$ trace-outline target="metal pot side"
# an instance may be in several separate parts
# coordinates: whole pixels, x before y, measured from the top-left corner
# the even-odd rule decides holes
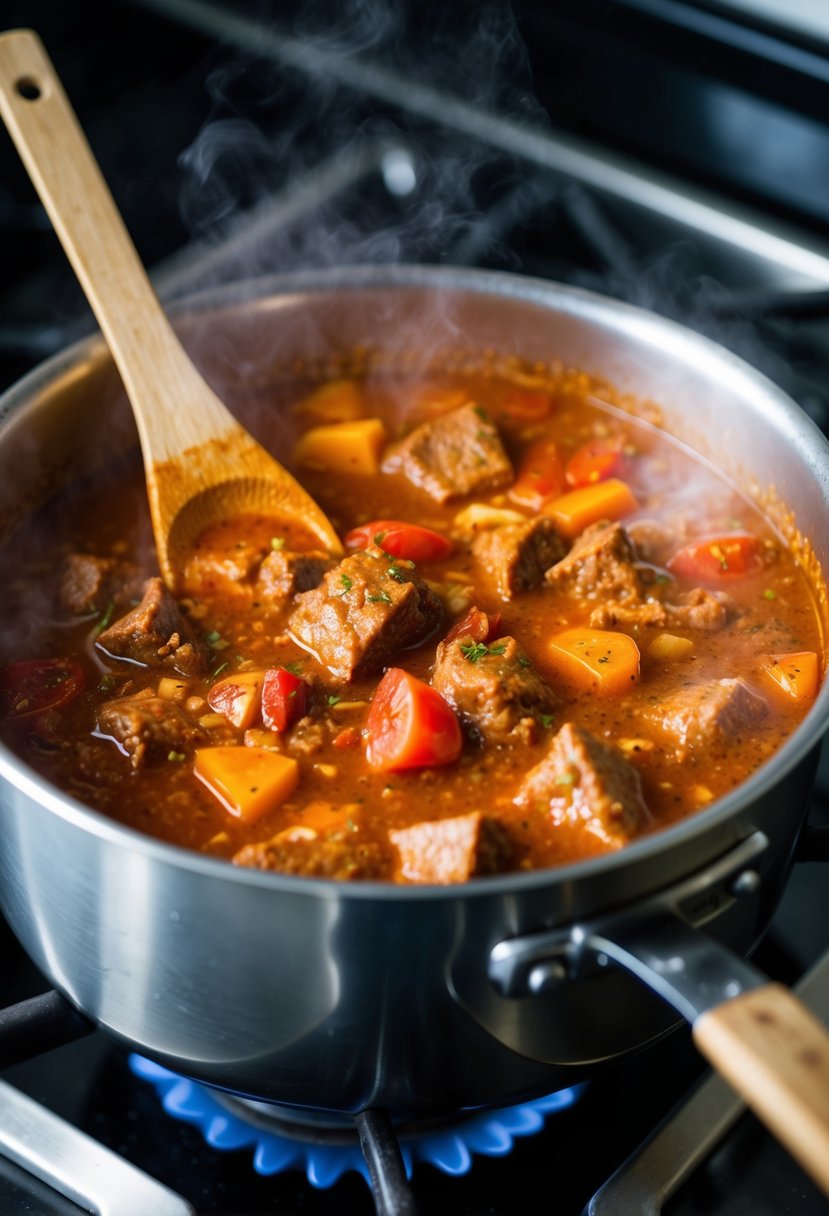
[[[612,971],[570,982],[550,994],[516,999],[499,996],[487,978],[489,952],[503,938],[623,908],[701,869],[758,828],[769,838],[759,890],[712,921],[710,931],[739,953],[747,953],[768,921],[783,884],[810,793],[817,747],[829,714],[826,688],[806,721],[770,763],[734,793],[687,822],[606,857],[556,870],[474,881],[464,888],[427,888],[305,880],[247,870],[138,836],[57,792],[4,748],[0,753],[0,905],[33,961],[72,1002],[120,1039],[168,1066],[226,1089],[279,1102],[345,1111],[381,1105],[400,1115],[430,1115],[459,1107],[502,1103],[571,1084],[610,1059],[635,1050],[668,1030],[676,1017],[631,978]],[[805,415],[770,382],[715,345],[653,315],[577,290],[496,273],[403,267],[354,269],[259,282],[246,292],[223,290],[191,300],[179,320],[184,341],[230,406],[256,382],[297,356],[313,361],[363,345],[418,359],[490,348],[534,360],[563,359],[662,407],[668,429],[686,440],[702,435],[739,458],[728,471],[743,482],[776,489],[813,545],[815,563],[829,570],[829,446]],[[96,462],[108,443],[134,444],[134,429],[101,343],[91,339],[42,366],[0,400],[0,523],[9,524],[63,477]]]

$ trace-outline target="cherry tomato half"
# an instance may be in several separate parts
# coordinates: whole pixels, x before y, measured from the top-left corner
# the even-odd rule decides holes
[[[754,572],[762,568],[761,547],[758,538],[751,534],[733,533],[708,538],[688,545],[678,551],[667,563],[668,570],[678,577],[716,582]]]
[[[83,670],[76,660],[67,658],[21,660],[0,667],[0,717],[8,719],[22,719],[41,712],[60,708],[66,705],[82,692],[86,683]]]
[[[523,456],[516,479],[509,491],[509,497],[520,504],[537,510],[549,499],[560,496],[565,488],[565,475],[564,468],[556,442],[549,439],[540,439],[530,444]]]
[[[448,764],[457,760],[462,748],[462,733],[453,709],[432,687],[400,668],[390,668],[378,684],[366,722],[365,732],[367,737],[366,758],[370,769],[381,772]]]
[[[462,637],[468,638],[476,642],[486,643],[496,636],[501,620],[501,613],[487,614],[473,605],[467,612],[450,630],[444,639],[447,643]]]
[[[623,440],[618,437],[590,441],[577,450],[568,460],[565,473],[567,484],[574,489],[597,483],[620,474],[623,458]]]
[[[269,729],[280,732],[286,730],[289,725],[303,716],[307,709],[311,686],[305,680],[282,667],[276,667],[268,670],[265,674],[262,686],[262,716],[265,726]]]
[[[391,556],[416,562],[441,560],[452,553],[453,545],[447,538],[436,532],[404,521],[386,520],[375,520],[352,530],[344,538],[345,547],[352,549],[364,549],[374,543]]]

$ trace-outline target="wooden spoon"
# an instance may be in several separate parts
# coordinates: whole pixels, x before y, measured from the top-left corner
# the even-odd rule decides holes
[[[26,29],[0,34],[0,111],[102,330],[122,378],[137,423],[144,460],[153,529],[162,576],[173,591],[180,589],[182,570],[196,538],[209,523],[238,514],[256,513],[287,517],[308,529],[334,554],[342,554],[342,546],[328,518],[290,473],[265,451],[234,418],[202,378],[183,349],[159,303],[60,82],[37,34]]]

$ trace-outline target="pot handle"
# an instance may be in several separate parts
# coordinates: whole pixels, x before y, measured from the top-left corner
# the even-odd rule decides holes
[[[748,962],[695,926],[711,922],[729,903],[757,892],[762,882],[756,868],[769,841],[758,831],[699,873],[623,911],[573,925],[526,934],[499,942],[490,952],[489,978],[505,997],[547,993],[579,977],[615,964],[630,973],[675,1009],[691,1025],[695,1045],[829,1196],[829,1031],[784,986],[772,982]]]
[[[829,1194],[829,1032],[784,985],[768,982],[701,1013],[692,1024],[693,1041],[701,1052],[805,1169],[825,1193]]]

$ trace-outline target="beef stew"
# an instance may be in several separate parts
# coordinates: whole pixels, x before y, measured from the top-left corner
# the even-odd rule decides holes
[[[257,516],[225,520],[202,535],[187,569],[185,595],[174,601],[153,567],[140,461],[126,457],[66,492],[20,528],[0,557],[9,613],[0,638],[0,717],[3,736],[37,769],[90,806],[160,839],[245,864],[292,874],[408,882],[456,882],[487,874],[555,865],[611,850],[696,812],[743,781],[773,753],[809,711],[825,666],[815,594],[790,545],[732,484],[652,424],[593,396],[585,376],[515,381],[505,375],[474,373],[417,384],[395,376],[334,380],[276,393],[273,410],[280,420],[279,454],[333,519],[348,551],[338,562],[292,526]]]

